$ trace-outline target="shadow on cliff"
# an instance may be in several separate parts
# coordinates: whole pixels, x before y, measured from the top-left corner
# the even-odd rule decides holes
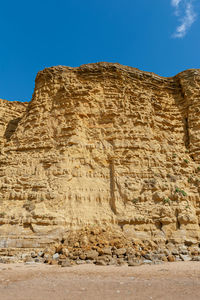
[[[10,121],[9,122],[7,126],[4,134],[4,138],[8,141],[10,141],[10,140],[12,136],[16,130],[18,126],[18,124],[21,119],[22,118],[18,118],[14,119]]]

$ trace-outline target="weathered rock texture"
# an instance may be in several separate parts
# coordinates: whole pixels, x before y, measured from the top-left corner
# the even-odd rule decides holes
[[[34,93],[30,103],[11,102],[0,100],[0,244],[3,253],[12,248],[41,248],[64,235],[70,229],[80,229],[87,225],[119,227],[124,235],[132,239],[149,240],[158,244],[169,242],[190,245],[198,243],[200,234],[200,118],[200,70],[191,70],[185,71],[172,78],[163,78],[152,73],[144,72],[117,64],[97,63],[74,68],[58,66],[46,69],[37,74]]]

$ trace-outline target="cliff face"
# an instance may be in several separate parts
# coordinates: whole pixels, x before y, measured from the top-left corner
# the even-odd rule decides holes
[[[157,243],[169,241],[175,243],[193,244],[198,243],[200,231],[200,129],[199,113],[200,109],[200,70],[191,70],[185,71],[172,78],[163,78],[151,73],[144,72],[117,64],[97,63],[74,68],[58,66],[46,69],[37,74],[32,101],[27,104],[0,100],[0,233],[1,247],[40,247],[70,229],[79,229],[87,225],[119,226],[125,235],[133,238],[151,240]]]

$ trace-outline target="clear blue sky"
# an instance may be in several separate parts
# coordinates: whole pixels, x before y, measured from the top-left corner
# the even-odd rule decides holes
[[[163,76],[172,76],[183,70],[190,68],[200,68],[200,19],[197,14],[200,10],[199,0],[97,0],[17,0],[5,0],[0,2],[0,98],[11,100],[30,101],[33,92],[35,77],[38,71],[44,68],[56,65],[77,66],[88,63],[101,61],[116,62],[159,74]]]

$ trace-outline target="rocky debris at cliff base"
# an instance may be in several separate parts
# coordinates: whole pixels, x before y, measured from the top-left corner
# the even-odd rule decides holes
[[[101,266],[112,265],[119,265],[138,266],[144,264],[159,264],[165,262],[188,261],[200,261],[200,248],[198,245],[188,246],[169,243],[156,243],[152,241],[144,240],[129,239],[124,235],[122,231],[112,230],[111,228],[87,227],[81,230],[71,231],[60,241],[42,250],[34,251],[16,256],[6,256],[1,258],[0,262],[6,263],[13,262],[18,262],[22,261],[26,263],[45,263],[51,265],[58,265],[62,267],[69,267],[74,265],[89,264],[93,264]]]

